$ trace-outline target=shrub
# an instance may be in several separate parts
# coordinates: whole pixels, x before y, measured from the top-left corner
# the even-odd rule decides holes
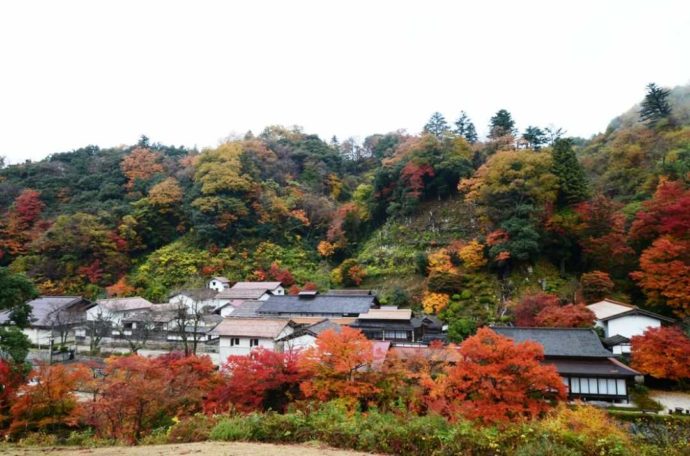
[[[216,418],[201,414],[196,414],[177,423],[171,427],[167,435],[167,443],[187,443],[204,441],[208,440],[212,430],[217,423]]]
[[[222,419],[213,427],[209,435],[209,440],[230,441],[246,441],[251,440],[255,434],[255,429],[258,421],[262,419],[262,416],[257,414],[251,414],[243,416],[233,416]]]
[[[556,410],[540,423],[541,428],[550,434],[558,442],[585,454],[598,455],[628,455],[632,450],[632,443],[629,435],[612,420],[605,411],[589,406],[582,405],[572,408],[562,404]]]

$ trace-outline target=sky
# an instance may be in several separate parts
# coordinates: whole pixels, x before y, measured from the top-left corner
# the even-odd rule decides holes
[[[204,1],[142,0],[58,1],[7,0],[0,3],[0,154],[13,164],[93,144],[104,147],[132,144],[144,133],[154,142],[200,148],[215,146],[225,138],[251,130],[257,134],[268,125],[302,126],[305,132],[342,139],[404,129],[417,134],[434,111],[442,112],[450,122],[465,110],[484,136],[490,118],[498,109],[508,109],[522,131],[529,125],[562,127],[571,135],[588,137],[605,129],[609,121],[641,100],[650,81],[668,87],[690,83],[690,4],[687,0],[623,1],[413,1]]]

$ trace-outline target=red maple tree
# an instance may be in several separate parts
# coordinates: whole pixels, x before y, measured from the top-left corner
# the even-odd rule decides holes
[[[690,338],[677,327],[658,327],[647,329],[642,336],[635,336],[631,337],[632,360],[631,364],[633,368],[657,378],[676,380],[690,379]]]
[[[535,318],[536,327],[553,327],[574,328],[578,327],[585,328],[593,326],[596,318],[593,312],[585,304],[570,304],[563,306],[549,306],[540,311]]]
[[[205,410],[210,413],[218,413],[233,408],[241,412],[272,410],[283,412],[290,401],[298,397],[300,392],[299,383],[304,378],[298,367],[298,356],[296,352],[280,353],[260,348],[251,352],[246,356],[230,356],[223,366],[223,375],[222,382],[209,396],[205,405]]]
[[[523,297],[514,309],[515,323],[517,326],[530,327],[538,326],[536,319],[536,317],[540,312],[549,307],[558,307],[560,304],[559,298],[554,294],[540,292],[538,293],[528,294]]]
[[[555,402],[566,398],[566,389],[554,366],[541,364],[543,357],[543,347],[536,343],[528,341],[515,344],[511,339],[497,334],[489,328],[480,328],[475,335],[467,339],[461,344],[459,352],[460,358],[456,365],[449,368],[447,378],[443,378],[447,403],[446,415],[453,417],[459,414],[468,419],[488,423],[536,418],[550,409]]]

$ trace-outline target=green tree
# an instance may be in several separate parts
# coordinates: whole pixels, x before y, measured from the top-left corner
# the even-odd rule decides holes
[[[492,139],[496,139],[508,135],[514,134],[515,130],[515,123],[510,112],[504,109],[500,109],[490,120],[489,131],[490,129],[489,137]]]
[[[450,131],[449,127],[443,115],[439,112],[434,112],[429,120],[423,129],[424,132],[431,134],[440,139],[441,138]]]
[[[28,326],[31,309],[27,304],[28,301],[38,296],[38,292],[32,282],[24,275],[10,272],[7,268],[0,267],[0,310],[10,312],[10,320],[18,327],[23,328]]]
[[[654,83],[647,84],[647,93],[642,103],[640,114],[641,120],[651,125],[656,125],[660,120],[669,118],[671,114],[671,107],[668,101],[670,90],[659,87]]]
[[[557,139],[554,143],[552,153],[553,159],[552,172],[559,180],[558,203],[562,206],[577,203],[585,200],[589,195],[589,185],[583,168],[578,161],[572,146],[572,140],[568,139]]]
[[[9,311],[10,321],[14,326],[0,326],[0,356],[17,364],[24,363],[30,347],[29,338],[19,329],[28,326],[31,313],[31,309],[26,302],[38,296],[38,292],[31,281],[24,275],[11,273],[7,268],[0,268],[0,310]]]
[[[538,127],[534,126],[528,126],[521,138],[528,143],[528,147],[535,150],[540,150],[542,145],[548,142],[546,133]]]
[[[460,136],[466,139],[470,144],[474,144],[478,140],[478,136],[474,124],[465,112],[466,111],[461,111],[461,115],[455,123],[455,133]]]

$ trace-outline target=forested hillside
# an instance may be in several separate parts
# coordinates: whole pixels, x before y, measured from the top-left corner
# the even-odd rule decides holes
[[[83,294],[89,297],[138,294],[160,302],[175,288],[200,285],[208,276],[223,275],[233,279],[279,279],[296,290],[311,281],[320,288],[361,286],[376,288],[385,303],[422,308],[450,320],[452,337],[462,338],[480,324],[510,318],[514,303],[527,291],[544,290],[558,294],[564,304],[610,295],[683,318],[690,309],[690,86],[667,91],[652,85],[642,103],[613,121],[604,133],[587,140],[567,137],[564,131],[530,126],[519,132],[509,111],[499,110],[491,120],[489,137],[480,142],[474,125],[464,112],[452,123],[436,112],[419,136],[400,131],[369,136],[364,142],[325,140],[295,128],[274,127],[200,151],[151,143],[145,136],[135,145],[105,150],[92,145],[72,152],[54,154],[42,161],[8,166],[0,171],[0,265],[26,273],[44,294]]]

